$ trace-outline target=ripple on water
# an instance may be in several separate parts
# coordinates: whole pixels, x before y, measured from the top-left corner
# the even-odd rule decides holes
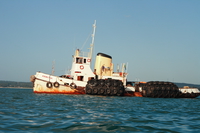
[[[5,132],[11,131],[20,132],[88,132],[159,132],[200,132],[200,111],[199,113],[200,105],[199,98],[193,99],[181,99],[149,98],[125,97],[107,97],[83,95],[60,95],[38,94],[34,94],[31,89],[6,89],[0,88],[0,120],[1,118],[0,127],[0,131]]]

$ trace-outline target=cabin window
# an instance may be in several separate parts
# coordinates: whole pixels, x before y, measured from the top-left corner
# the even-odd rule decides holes
[[[83,77],[85,76],[77,76],[77,80],[79,81],[83,81]]]
[[[84,59],[80,58],[76,58],[76,63],[82,64],[83,61],[82,60]]]
[[[84,63],[86,63],[86,59],[84,59]]]

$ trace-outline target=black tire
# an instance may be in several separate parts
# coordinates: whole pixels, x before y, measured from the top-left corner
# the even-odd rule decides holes
[[[123,96],[124,94],[124,88],[120,88],[118,91],[117,96]]]
[[[151,97],[151,93],[148,88],[146,91],[146,97]]]
[[[155,88],[154,93],[154,97],[157,98],[159,97],[159,90],[156,90]]]
[[[118,90],[115,86],[113,89],[113,95],[117,95],[118,91]]]
[[[164,85],[161,87],[162,91],[165,91],[166,89]]]
[[[54,87],[57,88],[61,85],[57,82],[54,82]]]
[[[113,83],[114,88],[115,87],[119,86],[119,84],[118,80],[114,80]]]
[[[164,98],[170,98],[170,91],[168,89],[166,92],[165,90],[165,94]]]
[[[102,86],[99,90],[99,93],[100,95],[104,95],[105,91],[105,90]]]
[[[86,87],[86,94],[92,94],[92,89],[88,87]]]
[[[105,80],[105,84],[108,88],[109,87],[112,85],[112,80],[108,79],[109,80]]]
[[[162,98],[163,96],[163,92],[164,91],[160,90],[159,89],[157,98]]]
[[[77,87],[75,83],[71,83],[70,86],[71,89],[76,89]]]
[[[88,84],[93,87],[96,86],[97,86],[97,80],[93,79],[92,79],[88,81]]]
[[[51,82],[47,82],[46,85],[47,88],[52,88],[53,84]]]
[[[98,87],[97,89],[96,87],[92,89],[92,94],[96,95],[97,93],[98,95]]]
[[[108,88],[106,90],[106,95],[110,95],[111,94],[111,90],[112,89]]]
[[[105,80],[99,80],[99,85],[103,87],[105,84]]]

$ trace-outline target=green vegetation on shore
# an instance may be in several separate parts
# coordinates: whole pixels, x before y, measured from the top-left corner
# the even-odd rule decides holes
[[[0,88],[7,87],[5,88],[10,88],[8,87],[13,88],[32,88],[33,87],[33,83],[31,82],[22,82],[8,81],[0,81]]]

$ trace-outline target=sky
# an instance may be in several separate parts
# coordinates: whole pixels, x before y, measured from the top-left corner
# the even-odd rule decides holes
[[[87,53],[91,42],[91,38],[86,41],[92,30],[92,25],[96,19],[96,33],[95,38],[94,57],[99,51],[113,57],[114,68],[117,68],[117,64],[128,63],[127,68],[129,81],[165,81],[187,83],[200,84],[200,0],[98,0],[16,0],[0,0],[0,80],[25,82],[29,82],[30,76],[40,71],[51,75],[53,62],[55,62],[55,75],[59,76],[66,73],[71,67],[72,57],[75,49],[80,48]]]

